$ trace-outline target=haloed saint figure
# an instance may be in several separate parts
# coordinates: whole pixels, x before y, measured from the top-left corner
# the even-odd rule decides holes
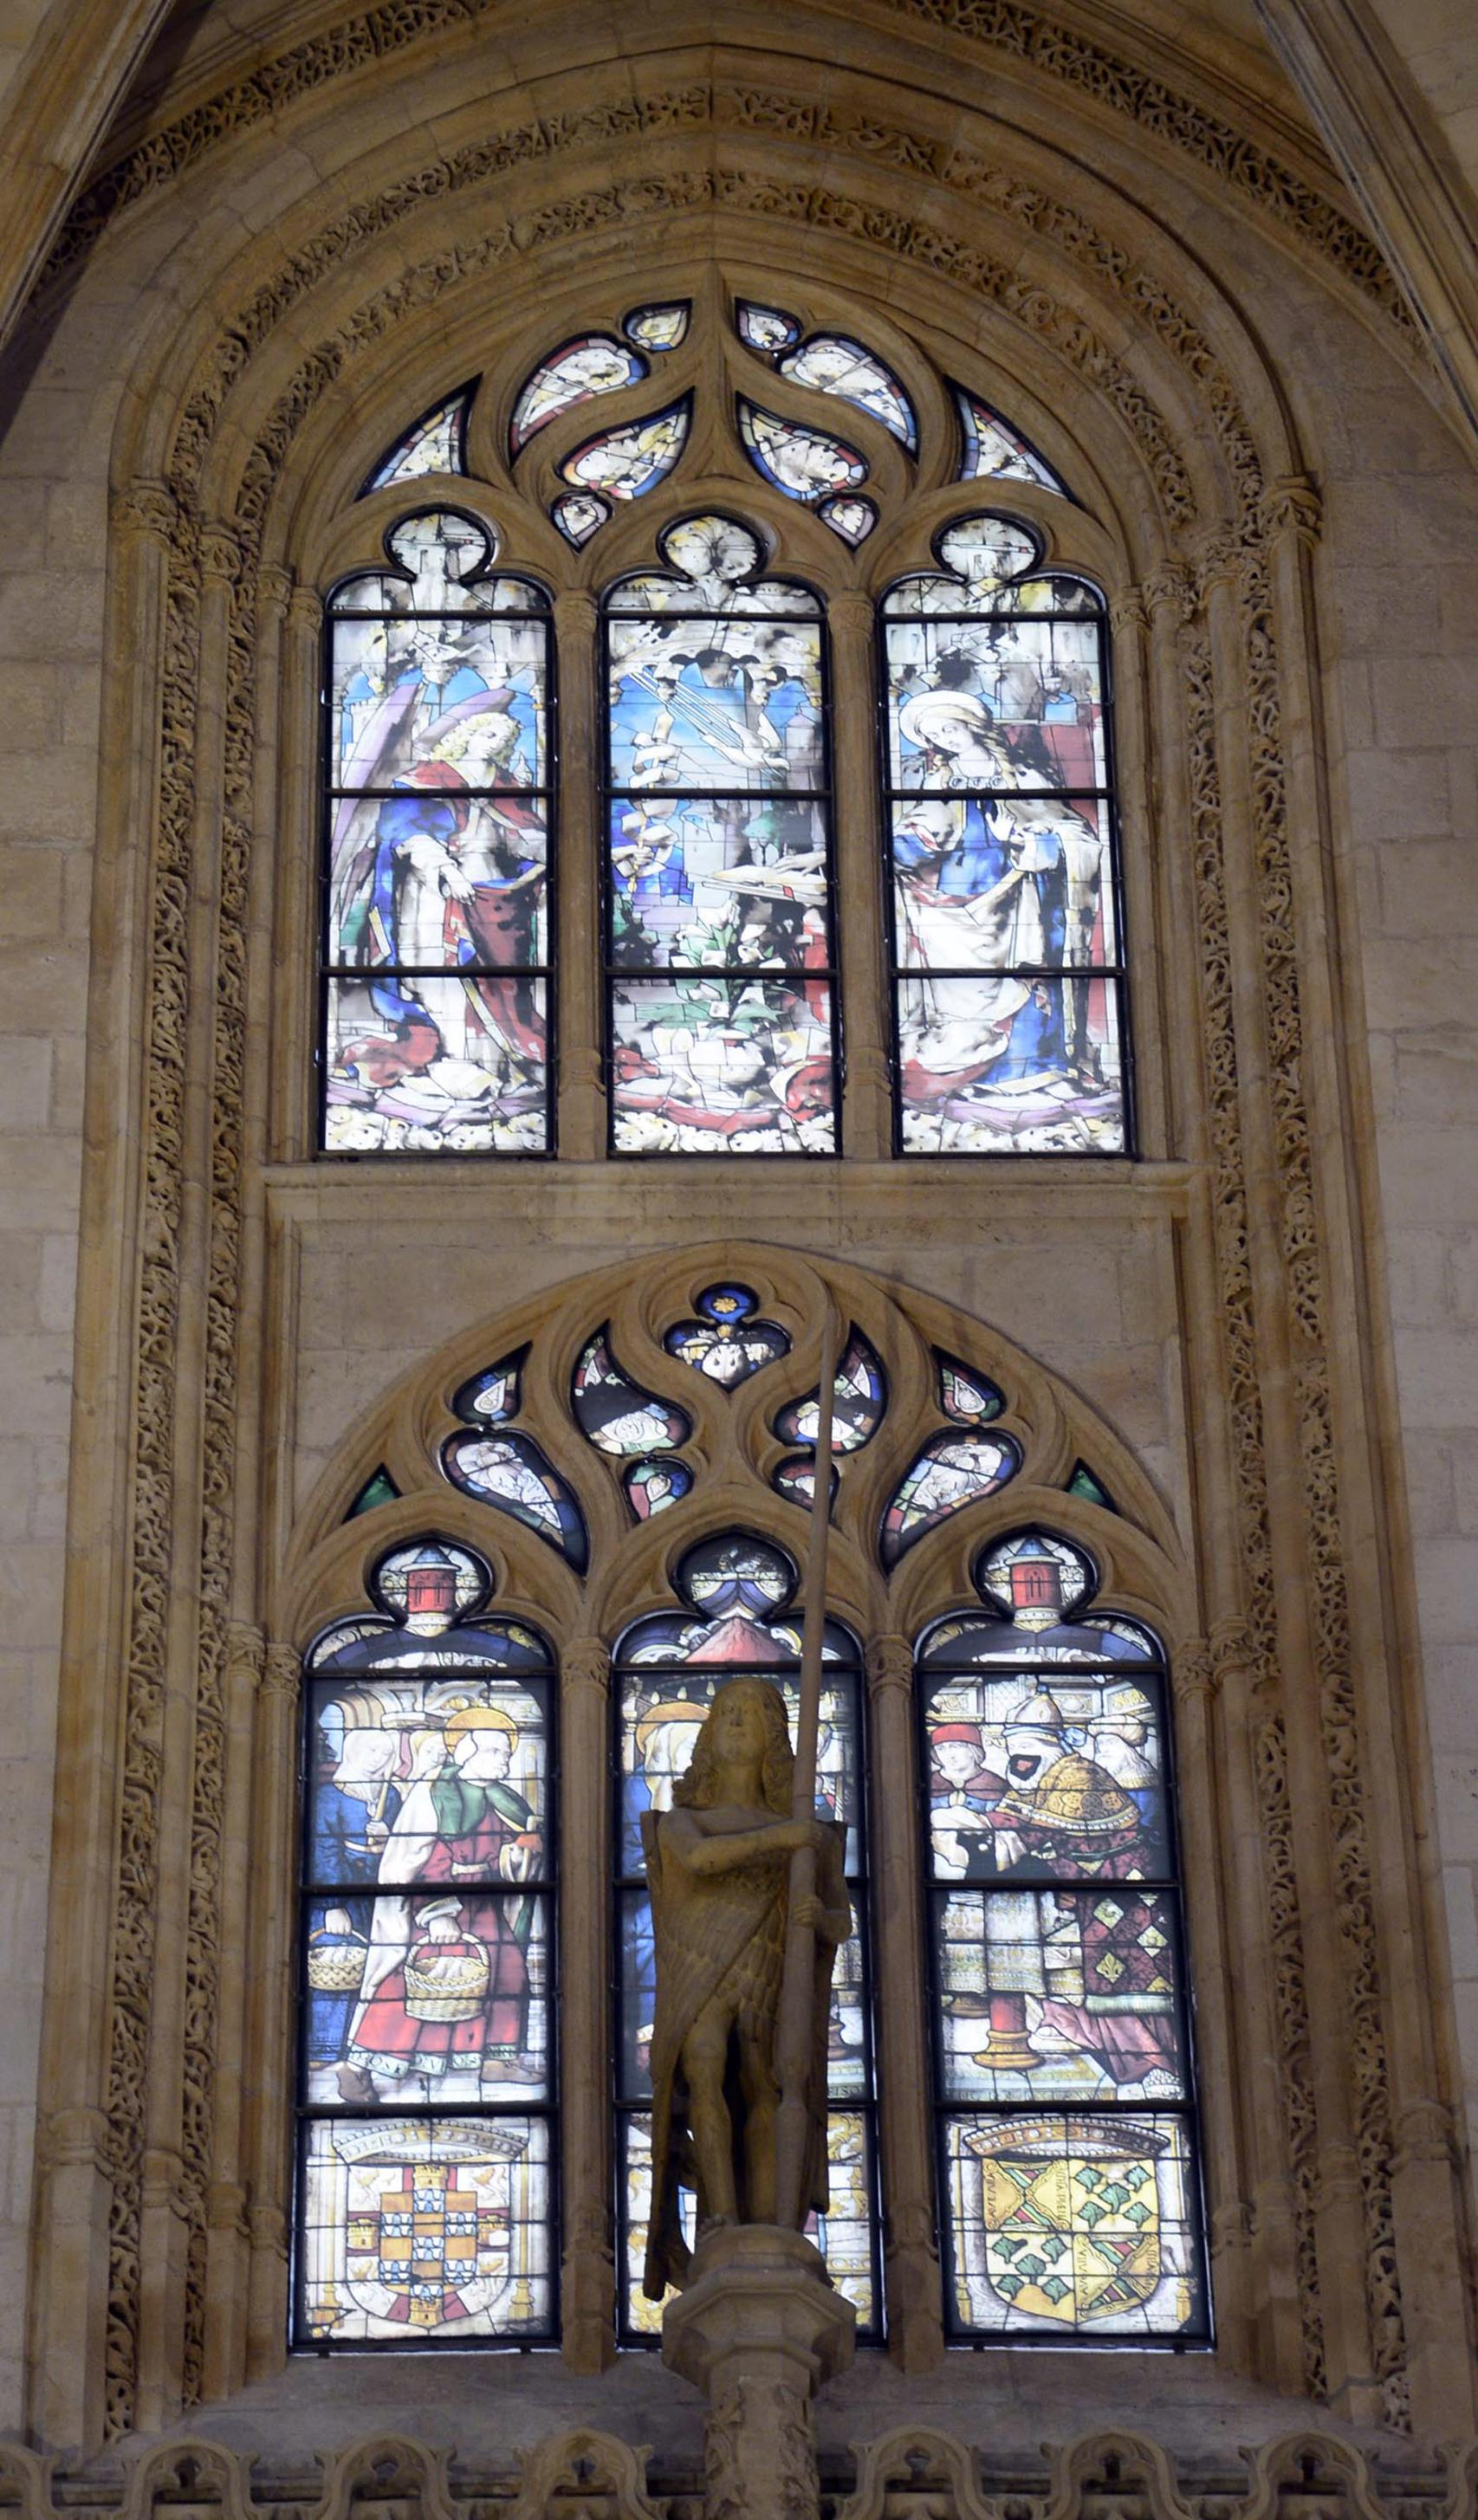
[[[655,1938],[655,2013],[650,2057],[652,2095],[652,2202],[644,2290],[653,2300],[684,2278],[691,2259],[679,2220],[679,2185],[696,2189],[698,2236],[719,2224],[774,2222],[776,2214],[776,2038],[788,1913],[788,1856],[808,1844],[816,1849],[819,1887],[800,1917],[815,1933],[809,2142],[801,2211],[827,2211],[826,2104],[829,1985],[836,1947],[852,1930],[843,1873],[843,1830],[835,1822],[790,1819],[793,1762],[783,1696],[770,1681],[744,1677],[720,1688],[701,1726],[687,1774],[674,1788],[672,1810],[643,1815],[643,1837]]]

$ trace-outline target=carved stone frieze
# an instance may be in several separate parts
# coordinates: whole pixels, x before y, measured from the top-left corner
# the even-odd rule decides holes
[[[1250,138],[1245,125],[1222,118],[1156,76],[1020,0],[889,0],[895,12],[1010,57],[1132,123],[1139,133],[1196,165],[1330,265],[1403,333],[1414,337],[1413,318],[1378,245],[1333,199]],[[143,139],[84,189],[68,212],[37,285],[43,290],[78,263],[119,213],[177,181],[216,146],[269,120],[330,83],[408,48],[473,24],[489,12],[490,0],[397,0],[369,9],[254,68]],[[903,170],[937,181],[951,145],[902,133],[891,119],[878,127],[874,146]],[[589,129],[592,116],[554,116],[529,120],[530,141],[545,153]]]
[[[508,2465],[464,2450],[456,2455],[398,2435],[380,2435],[276,2474],[272,2462],[193,2439],[156,2448],[128,2465],[73,2469],[16,2445],[0,2445],[0,2510],[22,2520],[470,2520],[497,2510],[512,2520],[697,2520],[746,2512],[754,2506],[726,2469],[724,2437],[709,2444],[708,2494],[698,2497],[694,2478],[665,2475],[660,2461],[605,2432],[583,2427],[550,2436]],[[1029,2465],[997,2475],[988,2439],[978,2447],[953,2434],[911,2424],[829,2457],[828,2505],[839,2520],[1283,2520],[1281,2515],[1317,2511],[1321,2520],[1473,2520],[1478,2507],[1478,2448],[1455,2446],[1436,2457],[1375,2467],[1350,2442],[1310,2427],[1250,2450],[1182,2467],[1156,2443],[1128,2429],[1091,2434],[1045,2449]],[[805,2489],[796,2446],[793,2520],[813,2520],[819,2509],[814,2464]]]

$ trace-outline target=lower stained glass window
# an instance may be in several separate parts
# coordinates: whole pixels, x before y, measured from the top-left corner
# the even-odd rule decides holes
[[[306,1765],[295,2341],[309,2346],[454,2346],[484,2339],[546,2340],[557,2332],[554,2197],[556,2053],[551,1766],[555,1673],[545,1641],[519,1622],[479,1615],[491,1579],[470,1551],[433,1540],[393,1551],[376,1574],[377,1612],[329,1629],[308,1656],[305,1721]]]
[[[985,1609],[938,1621],[919,1648],[918,1691],[927,1790],[926,1864],[947,2319],[954,2333],[1019,2343],[1205,2342],[1209,2334],[1184,1934],[1179,1894],[1164,1670],[1156,1642],[1138,1623],[1089,1608],[1096,1577],[1085,1553],[1052,1535],[1027,1531],[989,1546],[976,1575]]]
[[[797,1571],[780,1549],[742,1534],[729,1534],[695,1545],[678,1566],[677,1589],[686,1607],[643,1619],[627,1632],[617,1655],[615,1685],[617,2028],[615,2059],[619,2326],[626,2340],[656,2339],[662,2308],[642,2291],[652,2179],[649,2052],[654,2012],[654,1940],[643,1860],[642,1817],[671,1810],[675,1788],[686,1775],[709,1706],[725,1682],[753,1678],[781,1689],[794,1737],[801,1644],[799,1615],[791,1610]],[[882,2324],[876,2248],[875,2171],[860,1660],[855,1642],[839,1624],[828,1622],[819,1747],[818,1814],[845,1824],[845,1868],[854,1929],[836,1953],[828,2034],[829,2212],[808,2224],[837,2286],[856,2306],[860,2334],[877,2336]],[[679,2190],[686,2238],[693,2244],[693,2193]]]

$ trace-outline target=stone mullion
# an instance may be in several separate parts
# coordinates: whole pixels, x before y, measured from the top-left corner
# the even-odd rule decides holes
[[[614,2360],[615,2271],[611,2240],[611,2023],[609,1953],[611,1895],[609,1825],[609,1653],[599,1638],[575,1639],[560,1654],[559,1938],[559,2074],[562,2240],[560,2313],[564,2362],[575,2372],[597,2374]]]
[[[191,970],[180,1162],[179,1280],[172,1361],[174,1390],[172,1568],[167,1621],[149,2077],[144,2121],[136,2426],[156,2430],[175,2419],[183,2404],[186,2299],[192,2232],[203,2225],[206,2163],[186,2156],[184,2144],[184,2052],[188,2022],[187,1960],[195,1840],[197,1715],[202,1641],[200,1571],[210,1236],[212,981],[218,888],[226,677],[232,588],[240,558],[233,536],[213,526],[202,531],[194,748],[195,805],[189,919]]]
[[[868,1647],[869,1767],[886,1789],[873,1789],[869,1808],[879,2157],[884,2241],[884,2271],[890,2352],[903,2370],[918,2373],[934,2368],[943,2354],[941,2272],[937,2241],[931,2072],[926,2027],[922,1862],[918,1818],[913,1649],[907,1638],[896,1634],[875,1636]]]
[[[1241,551],[1229,543],[1208,554],[1202,584],[1214,672],[1240,1117],[1245,1159],[1249,1267],[1256,1325],[1267,1487],[1268,1530],[1292,1826],[1290,1851],[1303,1937],[1310,2032],[1309,2073],[1317,2109],[1316,2225],[1327,2394],[1352,2420],[1379,2420],[1381,2407],[1368,2316],[1365,2229],[1354,2114],[1345,1959],[1339,1933],[1329,1818],[1330,1780],[1320,1725],[1319,1665],[1308,1589],[1307,1507],[1298,1433],[1287,1276],[1282,1253],[1276,1109],[1265,971],[1259,947],[1262,903],[1253,813],[1245,631],[1236,593]]]
[[[605,759],[604,697],[598,667],[599,613],[593,597],[583,589],[565,589],[555,600],[555,623],[558,676],[558,794],[555,968],[556,1020],[552,1045],[558,1088],[558,1146],[565,1160],[602,1160],[606,1152],[605,958],[602,908],[601,766]]]
[[[892,1150],[890,988],[877,772],[877,691],[874,667],[875,608],[867,594],[845,589],[829,606],[832,802],[833,921],[839,970],[833,1013],[845,1055],[841,1145],[849,1159],[866,1162],[886,1158]]]
[[[86,1147],[76,1302],[76,1388],[92,1402],[74,1420],[67,1532],[68,1561],[57,1773],[55,1849],[43,2086],[53,2106],[38,2130],[39,2185],[31,2417],[40,2437],[95,2447],[105,2429],[112,2218],[128,2207],[116,2190],[133,2131],[109,2122],[110,2036],[115,1938],[133,1941],[116,1883],[121,1800],[144,1780],[121,1780],[118,1742],[129,1729],[125,1529],[138,1335],[135,1249],[141,1170],[142,1080],[147,1022],[139,982],[149,915],[147,851],[100,841],[94,878]],[[137,670],[107,685],[101,738],[101,784],[114,836],[151,831],[157,816],[161,743],[157,693],[177,509],[164,484],[145,480],[113,503],[107,652],[130,654]]]
[[[1289,848],[1289,878],[1297,903],[1311,1185],[1319,1202],[1325,1330],[1311,1363],[1328,1377],[1330,1466],[1338,1469],[1339,1541],[1349,1603],[1350,1735],[1345,1747],[1366,1861],[1346,1860],[1345,1895],[1362,1908],[1361,1881],[1374,1887],[1365,1927],[1380,1960],[1378,1986],[1369,1989],[1385,2030],[1380,2059],[1366,2058],[1367,2123],[1361,2132],[1366,2171],[1389,2181],[1413,2430],[1429,2435],[1476,2406],[1462,2282],[1451,2235],[1462,2221],[1461,2172],[1435,2048],[1430,2002],[1433,1955],[1445,1949],[1445,1919],[1423,1894],[1407,1854],[1419,1820],[1412,1806],[1425,1744],[1421,1706],[1404,1703],[1399,1665],[1417,1641],[1411,1598],[1398,1595],[1394,1655],[1380,1578],[1392,1539],[1374,1442],[1399,1419],[1393,1371],[1377,1336],[1359,1217],[1375,1189],[1373,1157],[1363,1141],[1354,1081],[1339,1060],[1339,1043],[1365,1022],[1361,1002],[1342,1003],[1338,907],[1333,888],[1325,756],[1314,674],[1316,609],[1312,568],[1321,511],[1312,482],[1294,475],[1273,482],[1261,503],[1269,599],[1278,656],[1281,746],[1289,831],[1319,835],[1320,847]]]
[[[254,1711],[255,1783],[251,1815],[251,1967],[247,1990],[246,2044],[252,2061],[251,2093],[245,2126],[249,2269],[246,2314],[245,2377],[250,2381],[281,2369],[286,2353],[289,2238],[294,2170],[291,2139],[294,2101],[292,2031],[296,1966],[294,1935],[301,1655],[290,1644],[268,1643],[262,1653]]]
[[[1167,1037],[1167,1001],[1184,975],[1173,968],[1165,942],[1187,931],[1152,916],[1157,853],[1153,845],[1149,683],[1148,615],[1142,589],[1130,586],[1115,597],[1110,607],[1114,780],[1119,827],[1115,846],[1118,874],[1114,919],[1124,921],[1116,950],[1128,972],[1122,1054],[1127,1068],[1136,1043],[1140,1053],[1134,1065],[1136,1145],[1141,1155],[1164,1157],[1169,1138],[1166,1104],[1167,1071],[1174,1063],[1162,1054]],[[1168,814],[1162,841],[1184,825]]]
[[[1172,566],[1148,582],[1150,694],[1160,828],[1160,948],[1172,1151],[1206,1163],[1210,1176],[1178,1234],[1187,1343],[1185,1386],[1200,1509],[1202,1581],[1213,1639],[1210,1699],[1195,1693],[1195,1739],[1178,1757],[1187,1844],[1219,1852],[1215,1866],[1190,1865],[1185,1876],[1195,1989],[1200,2100],[1208,2157],[1216,2317],[1236,2364],[1292,2393],[1304,2385],[1305,2360],[1293,2171],[1286,2129],[1244,2060],[1278,2055],[1279,1991],[1271,1941],[1248,1695],[1218,1658],[1216,1639],[1235,1628],[1244,1610],[1244,1578],[1237,1546],[1236,1473],[1225,1411],[1214,1400],[1228,1385],[1227,1310],[1218,1271],[1217,1221],[1230,1213],[1216,1168],[1237,1158],[1237,1144],[1221,1145],[1207,1102],[1214,1089],[1226,1105],[1234,1090],[1234,1067],[1211,1079],[1203,1062],[1224,1010],[1210,1008],[1197,984],[1193,955],[1172,951],[1170,940],[1196,935],[1196,803],[1187,752],[1187,658],[1181,642],[1191,605],[1187,572]],[[1177,1657],[1178,1707],[1186,1676]]]

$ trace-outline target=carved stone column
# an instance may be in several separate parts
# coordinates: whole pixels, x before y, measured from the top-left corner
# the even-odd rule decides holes
[[[829,612],[830,633],[835,895],[833,912],[840,972],[835,1019],[844,1022],[845,1075],[842,1121],[844,1150],[853,1160],[882,1160],[891,1149],[890,1011],[876,788],[876,694],[873,673],[873,606],[861,590],[843,590],[832,599]]]
[[[610,1878],[608,1810],[605,1793],[590,1794],[589,1779],[605,1776],[608,1759],[609,1653],[601,1639],[586,1636],[568,1642],[560,1654],[561,1800],[560,1844],[578,1852],[578,1860],[562,1866],[559,1888],[562,2048],[560,2073],[563,2250],[561,2286],[563,2356],[569,2367],[583,2373],[598,2373],[614,2360],[614,2269],[610,2232],[609,1990],[605,1957]]]
[[[854,2340],[853,2307],[831,2286],[820,2254],[800,2233],[765,2224],[716,2229],[695,2250],[689,2284],[663,2313],[663,2362],[706,2393],[704,2520],[815,2520],[820,2504],[810,2408],[816,2391],[851,2363]]]
[[[929,2066],[920,1991],[923,1922],[915,1792],[914,1657],[908,1639],[897,1633],[873,1637],[867,1650],[871,1758],[875,1774],[890,1779],[890,1791],[876,1796],[873,1820],[874,1919],[879,2084],[883,2096],[880,2137],[884,2217],[884,2260],[890,2351],[904,2371],[920,2372],[934,2368],[943,2354],[940,2279],[928,2111]]]
[[[550,1050],[558,1049],[558,1147],[566,1160],[601,1160],[605,1154],[604,948],[600,906],[604,897],[596,764],[603,758],[602,698],[597,683],[597,606],[588,590],[566,588],[555,600],[559,703],[558,861],[554,898],[559,910],[555,964],[558,1007]]]
[[[295,1887],[293,1859],[301,1657],[291,1644],[272,1642],[264,1648],[256,1700],[258,1794],[253,1807],[251,1955],[246,2035],[253,2070],[242,2150],[248,2169],[250,2267],[246,2338],[246,2377],[254,2378],[282,2367],[287,2327],[289,2169],[287,2136],[293,2097],[290,2036],[294,1961],[291,1923]]]

